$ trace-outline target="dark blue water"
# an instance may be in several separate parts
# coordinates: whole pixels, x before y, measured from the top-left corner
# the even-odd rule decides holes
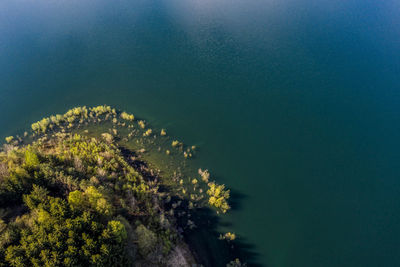
[[[164,128],[187,143],[200,145],[201,157],[197,160],[212,172],[217,180],[230,186],[235,194],[235,209],[222,220],[228,224],[222,230],[236,232],[247,247],[248,261],[272,267],[301,266],[400,266],[400,39],[400,2],[393,0],[378,1],[360,0],[338,1],[273,0],[269,1],[207,0],[56,1],[32,0],[2,0],[0,5],[0,134],[2,138],[22,131],[33,121],[78,105],[110,104],[145,118],[153,125]]]

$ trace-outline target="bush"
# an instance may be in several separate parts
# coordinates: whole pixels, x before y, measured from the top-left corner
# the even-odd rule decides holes
[[[25,152],[25,165],[30,168],[35,167],[37,167],[40,163],[39,159],[37,155],[32,149],[28,148]]]
[[[230,190],[225,190],[225,185],[219,185],[212,182],[208,183],[209,189],[208,188],[207,193],[209,196],[209,201],[208,201],[210,205],[215,207],[219,209],[224,213],[227,213],[225,212],[231,208],[227,202],[228,198],[229,200]]]
[[[140,128],[144,129],[145,127],[145,122],[143,120],[139,120],[141,121],[138,121],[138,126],[139,124]]]
[[[175,140],[171,142],[173,143],[172,144],[171,143],[172,147],[182,146],[182,143],[178,142],[180,141]]]
[[[132,121],[134,121],[134,115],[126,113],[127,112],[122,112],[120,115],[121,118],[125,120]]]
[[[140,224],[136,229],[136,233],[138,241],[138,245],[139,253],[145,258],[152,252],[153,252],[157,243],[157,238],[155,233],[148,229],[142,224]]]
[[[146,130],[146,132],[142,135],[145,136],[150,136],[152,133],[152,129],[150,129]]]

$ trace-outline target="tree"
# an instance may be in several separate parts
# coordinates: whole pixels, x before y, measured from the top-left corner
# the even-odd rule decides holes
[[[208,201],[210,205],[220,209],[223,213],[227,213],[225,212],[230,209],[230,207],[227,201],[229,199],[230,191],[231,190],[225,190],[225,185],[219,185],[215,183],[211,182],[207,184],[209,188],[207,191],[208,196],[209,194],[209,201]]]
[[[109,221],[107,225],[107,229],[103,231],[103,236],[108,236],[114,240],[118,243],[122,243],[126,241],[127,237],[127,233],[126,229],[124,225],[121,221],[115,220],[111,220],[113,221]]]
[[[138,246],[139,252],[144,258],[150,254],[155,248],[157,242],[157,238],[155,233],[148,229],[142,224],[140,224],[136,229],[136,233],[138,241]]]
[[[47,198],[49,191],[44,188],[37,185],[33,185],[33,188],[30,194],[29,195],[25,195],[23,196],[23,200],[26,206],[31,210],[32,210],[38,207],[40,204],[43,205],[47,204]]]
[[[28,148],[25,152],[25,165],[30,168],[35,167],[37,167],[40,163],[39,159],[36,153],[30,148]]]
[[[79,210],[83,208],[85,204],[85,198],[82,191],[76,190],[74,191],[69,193],[68,198],[68,202],[73,210]]]

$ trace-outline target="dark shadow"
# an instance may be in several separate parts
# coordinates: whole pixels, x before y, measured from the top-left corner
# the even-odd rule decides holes
[[[241,204],[243,201],[243,200],[247,198],[247,195],[244,194],[236,190],[232,189],[230,189],[230,194],[229,203],[231,207],[231,211],[232,210],[236,211],[242,209]]]
[[[220,240],[219,237],[221,233],[217,230],[220,226],[230,226],[226,223],[222,223],[220,218],[215,211],[209,208],[201,208],[194,211],[191,217],[197,227],[190,231],[184,233],[185,240],[188,244],[195,255],[197,261],[205,266],[226,266],[227,263],[237,258],[243,263],[247,263],[247,266],[264,266],[259,261],[259,256],[255,251],[255,246],[247,242],[246,239],[241,237],[233,241]],[[244,199],[245,195],[236,191],[231,195],[230,204],[237,209],[240,207],[239,200]]]
[[[188,245],[197,263],[201,264],[206,267],[224,267],[231,261],[237,258],[243,263],[247,263],[247,266],[264,266],[259,263],[259,256],[255,251],[255,246],[249,243],[242,237],[232,241],[221,240],[219,237],[221,233],[217,229],[221,226],[230,226],[230,223],[223,223],[215,211],[206,207],[190,209],[189,200],[181,198],[177,196],[171,196],[170,200],[164,204],[165,211],[173,210],[178,232],[180,232]],[[154,181],[161,180],[158,174],[149,169],[147,164],[139,159],[135,153],[128,149],[119,147],[125,160],[132,166],[148,181]],[[229,202],[232,210],[239,210],[241,207],[241,202],[247,196],[236,190],[231,190]],[[170,191],[165,187],[161,187],[159,191]]]

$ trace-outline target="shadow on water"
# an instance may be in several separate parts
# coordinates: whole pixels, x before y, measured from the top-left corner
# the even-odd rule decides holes
[[[249,243],[245,239],[241,237],[233,241],[221,240],[219,237],[221,233],[217,230],[221,226],[231,226],[227,223],[223,223],[220,217],[216,214],[215,210],[205,207],[194,209],[189,208],[189,201],[175,196],[165,205],[166,210],[171,209],[172,203],[181,203],[178,207],[174,208],[178,230],[183,233],[184,239],[189,246],[195,258],[196,262],[207,267],[216,267],[225,266],[231,261],[237,258],[243,263],[247,263],[247,266],[264,266],[259,263],[259,256],[256,252],[255,246]],[[137,170],[138,170],[145,179],[153,181],[159,178],[154,173],[150,173],[146,163],[138,159],[132,160],[132,156],[136,156],[136,153],[124,147],[120,147],[122,154],[129,163]],[[236,190],[231,190],[230,200],[231,210],[239,210],[241,207],[241,203],[246,197],[246,195]],[[161,186],[160,191],[168,191],[168,188]]]
[[[254,245],[247,243],[245,239],[240,238],[230,242],[219,239],[220,232],[217,230],[220,223],[220,218],[216,215],[214,211],[208,208],[201,208],[194,212],[191,217],[197,227],[193,230],[185,235],[185,240],[194,252],[196,260],[205,266],[224,266],[232,260],[238,258],[243,263],[247,263],[247,266],[263,266],[257,262],[258,258]]]
[[[196,260],[205,266],[224,266],[231,261],[237,258],[243,263],[247,263],[247,266],[264,266],[259,263],[259,256],[256,252],[255,246],[249,243],[242,237],[230,242],[218,239],[221,233],[218,230],[219,226],[230,226],[222,221],[215,211],[209,208],[200,208],[193,212],[191,216],[191,219],[197,227],[185,235],[185,239],[191,248],[195,253]],[[241,208],[241,201],[247,196],[235,190],[231,192],[230,203],[232,210],[237,210]]]
[[[242,208],[241,204],[243,201],[243,200],[247,198],[247,195],[244,194],[236,190],[232,189],[230,189],[230,194],[229,203],[231,207],[231,210],[236,211],[241,209]]]

